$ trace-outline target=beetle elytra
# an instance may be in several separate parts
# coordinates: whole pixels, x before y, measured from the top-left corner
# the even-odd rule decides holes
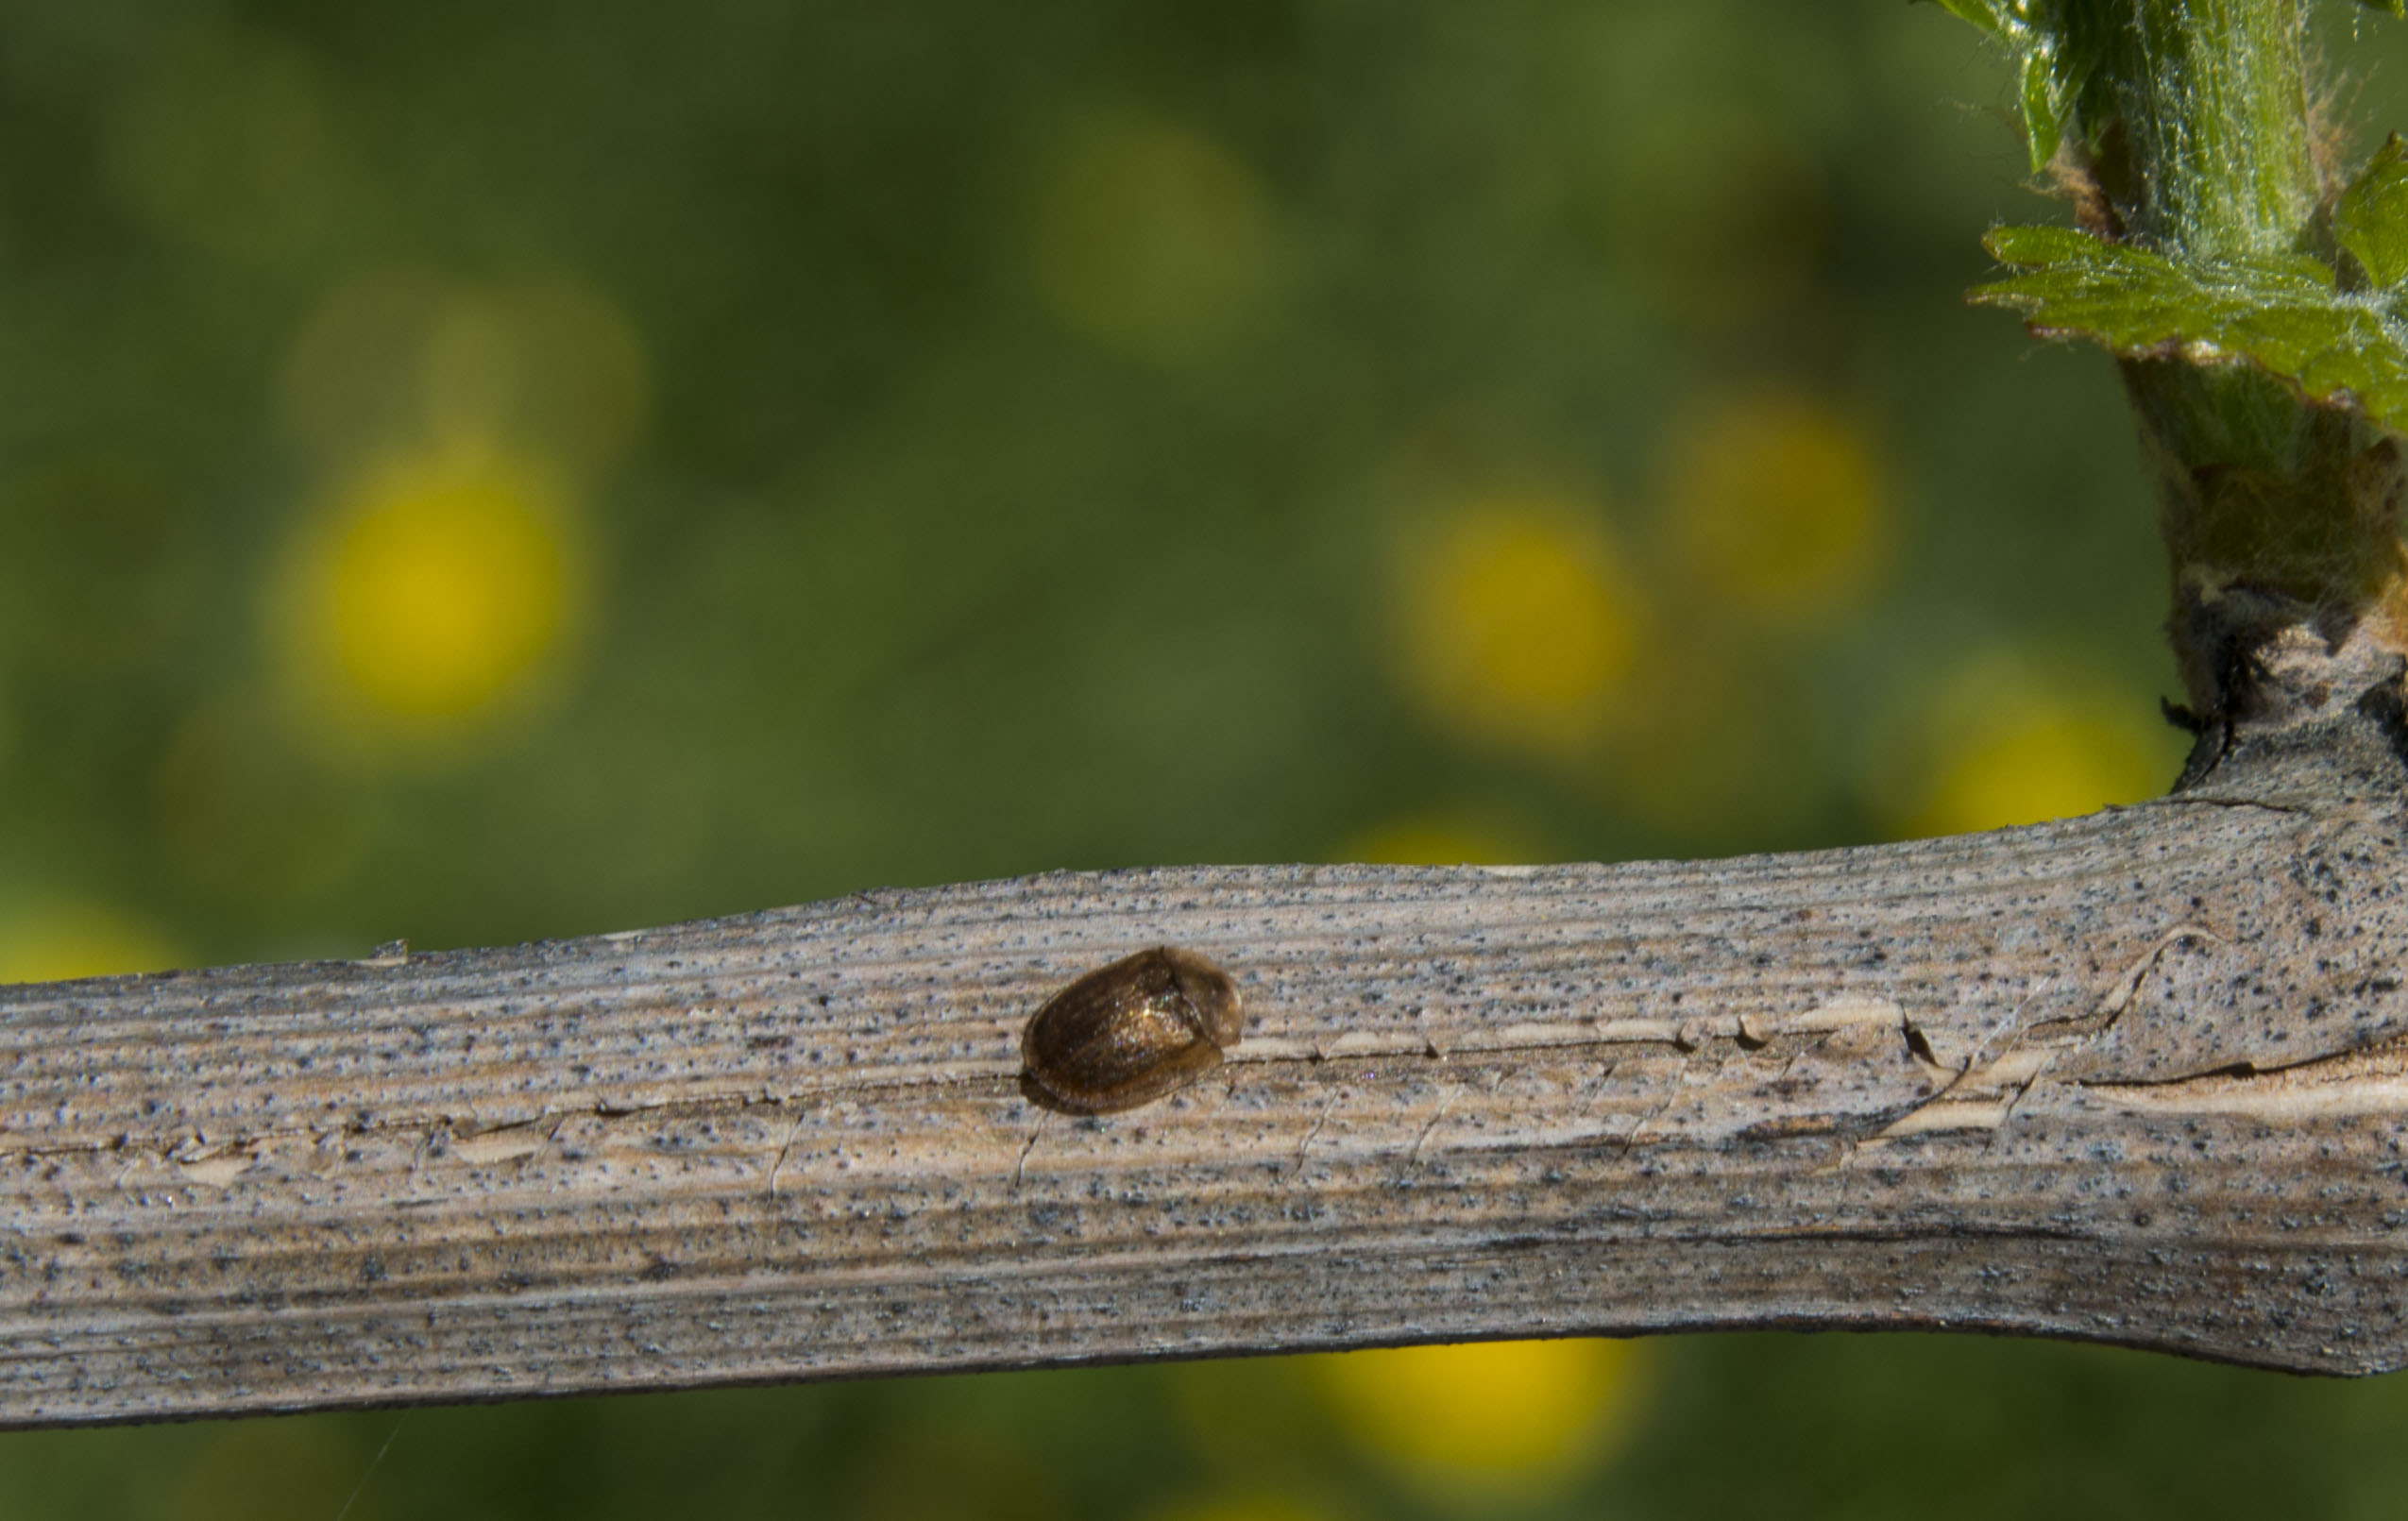
[[[1033,1101],[1064,1112],[1092,1116],[1137,1107],[1181,1088],[1216,1065],[1240,1039],[1244,1022],[1241,995],[1228,972],[1193,952],[1163,945],[1130,955],[1080,977],[1053,996],[1031,1017],[1023,1033],[1024,1090]]]

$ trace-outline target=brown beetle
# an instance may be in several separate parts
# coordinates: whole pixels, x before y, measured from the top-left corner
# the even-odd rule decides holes
[[[1193,952],[1163,946],[1138,953],[1088,973],[1059,991],[1033,1015],[1023,1032],[1024,1094],[1045,1107],[1091,1116],[1140,1107],[1184,1086],[1222,1061],[1225,1052],[1239,1043],[1244,1021],[1240,993],[1228,972]]]

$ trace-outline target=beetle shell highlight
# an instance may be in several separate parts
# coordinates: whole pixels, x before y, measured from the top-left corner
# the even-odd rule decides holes
[[[1230,975],[1200,955],[1166,946],[1138,953],[1082,976],[1057,993],[1031,1017],[1023,1033],[1024,1090],[1034,1102],[1080,1116],[1109,1113],[1144,1106],[1192,1082],[1217,1064],[1240,1041],[1244,1020],[1240,994]]]

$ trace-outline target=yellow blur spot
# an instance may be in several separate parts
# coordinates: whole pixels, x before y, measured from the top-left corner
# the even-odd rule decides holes
[[[1531,846],[1506,832],[1475,821],[1442,818],[1408,818],[1386,823],[1353,837],[1341,849],[1338,859],[1369,864],[1419,865],[1500,865],[1524,863],[1540,858]]]
[[[480,709],[522,677],[558,638],[565,611],[567,559],[547,482],[495,454],[410,461],[369,481],[335,539],[325,587],[325,616],[340,668],[359,693],[388,712],[410,718],[451,718]]]
[[[1928,836],[1967,833],[2078,816],[2113,804],[2137,802],[2162,793],[2172,775],[2159,745],[2148,744],[2132,724],[2042,701],[2006,718],[1992,732],[1970,739],[1945,758],[1912,833]]]
[[[1691,417],[1678,432],[1665,482],[1672,547],[1691,581],[1705,594],[1747,612],[1793,623],[1820,622],[1860,602],[1889,566],[1892,543],[1889,500],[1872,447],[1847,419],[1822,404],[1801,397],[1768,395],[1721,402]]]
[[[362,474],[324,523],[308,533],[297,560],[286,634],[301,671],[338,701],[405,727],[444,730],[480,716],[526,684],[563,644],[577,607],[577,559],[563,487],[539,462],[483,445],[457,445],[383,460]]]
[[[2073,817],[2162,794],[2177,771],[2186,741],[2158,717],[2145,698],[2080,676],[2051,673],[2012,651],[1990,651],[1961,662],[1934,688],[1903,694],[1897,735],[1874,755],[1864,782],[1868,794],[1891,812],[1893,827],[1907,835],[1931,836],[1965,833]]]
[[[330,291],[297,336],[284,363],[280,397],[284,424],[332,481],[326,508],[297,532],[270,607],[298,711],[319,734],[343,738],[432,740],[464,735],[534,689],[579,630],[586,567],[574,511],[579,499],[638,431],[649,398],[644,355],[632,328],[603,294],[558,270],[467,283],[411,266],[363,271]]]
[[[1556,754],[1579,749],[1600,734],[1613,716],[1613,698],[1636,659],[1642,616],[1613,546],[1589,515],[1569,500],[1536,493],[1482,499],[1458,511],[1402,555],[1396,594],[1405,684],[1438,722],[1476,739]]]
[[[1268,293],[1277,258],[1277,234],[1268,197],[1251,172],[1217,142],[1176,123],[1136,114],[1113,114],[1090,121],[1065,140],[1042,176],[1030,212],[1029,249],[1038,293],[1060,321],[1097,342],[1138,358],[1178,363],[1204,356],[1229,339]]]
[[[257,35],[223,34],[174,50],[117,102],[100,132],[103,177],[124,205],[165,232],[223,252],[257,256],[279,251],[303,239],[322,224],[338,170],[330,90],[310,57],[288,43]]]
[[[1443,1482],[1467,1482],[1497,1488],[1535,1488],[1566,1478],[1603,1450],[1628,1410],[1635,1371],[1633,1346],[1627,1343],[1598,1339],[1492,1343],[1334,1354],[1308,1360],[1341,1426],[1361,1445],[1416,1474]]]
[[[139,917],[101,903],[71,901],[51,903],[0,917],[0,983],[37,982],[170,969],[181,963],[181,955],[165,933]]]

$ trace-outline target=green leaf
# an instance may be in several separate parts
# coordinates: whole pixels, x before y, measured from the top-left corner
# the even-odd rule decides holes
[[[2035,47],[2026,53],[2022,66],[2020,93],[2031,169],[2037,175],[2055,155],[2061,138],[2063,112],[2052,88],[2054,81],[2051,61],[2043,49]]]
[[[2396,18],[2408,19],[2408,0],[2361,0],[2367,8],[2376,9]]]
[[[1942,8],[2007,44],[2018,69],[2018,95],[2032,172],[2040,173],[2055,154],[2091,72],[2091,64],[2067,20],[2061,0],[1935,0]]]
[[[2067,228],[2004,228],[1992,230],[1984,244],[2000,262],[2023,267],[2023,272],[1972,292],[1973,301],[2021,310],[2035,335],[2094,339],[2127,357],[2179,357],[2197,363],[2251,363],[2284,380],[2311,402],[2352,405],[2382,426],[2408,429],[2408,329],[2377,298],[2337,290],[2332,268],[2301,255],[2213,263],[2175,259],[2128,244],[2111,244]]]
[[[2332,214],[2332,229],[2337,243],[2356,259],[2376,286],[2389,288],[2400,284],[2408,275],[2408,149],[2396,132],[2390,136],[2339,198]]]

